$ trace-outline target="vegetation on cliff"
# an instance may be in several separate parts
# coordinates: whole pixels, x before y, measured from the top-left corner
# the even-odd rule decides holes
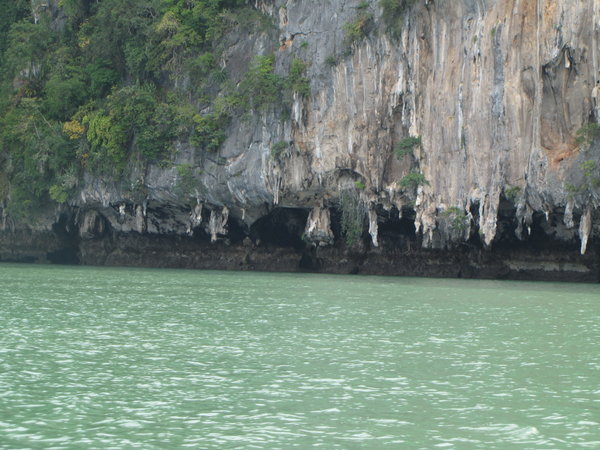
[[[311,91],[305,75],[306,63],[294,58],[288,77],[275,74],[273,55],[255,56],[238,86],[231,80],[222,61],[226,33],[233,30],[269,29],[269,19],[240,0],[210,0],[195,2],[180,0],[63,0],[46,2],[18,0],[0,0],[0,133],[2,185],[0,201],[13,217],[22,217],[49,200],[65,202],[74,191],[83,171],[111,179],[122,179],[131,167],[142,167],[148,163],[171,164],[175,143],[180,140],[205,151],[216,151],[223,142],[232,116],[269,107],[279,101],[281,92],[289,104],[294,91],[305,97]]]

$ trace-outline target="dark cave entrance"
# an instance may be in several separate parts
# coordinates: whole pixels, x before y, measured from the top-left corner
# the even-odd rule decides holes
[[[226,227],[227,227],[227,238],[231,244],[238,244],[242,242],[247,236],[247,230],[245,226],[237,220],[230,216],[228,219]],[[210,239],[209,235],[205,233],[207,238]]]
[[[307,210],[299,208],[289,208],[279,207],[274,209],[268,214],[257,220],[250,228],[250,236],[255,242],[260,241],[261,245],[290,248],[298,250],[302,250],[306,244],[302,238],[309,212]]]
[[[406,207],[402,208],[402,213],[401,218],[398,208],[394,207],[389,210],[378,210],[378,238],[381,246],[396,248],[405,248],[416,245],[420,245],[419,237],[417,236],[415,224],[416,213],[414,209],[410,207]]]
[[[52,225],[52,230],[59,239],[61,246],[57,249],[46,254],[48,261],[54,264],[75,265],[80,264],[79,249],[79,239],[78,230],[74,223],[73,216],[66,214],[60,214],[58,221]]]
[[[556,210],[551,212],[547,218],[545,213],[539,212],[533,212],[529,226],[522,224],[521,239],[518,238],[517,233],[519,222],[516,216],[516,207],[511,200],[501,198],[498,212],[496,236],[492,244],[494,250],[524,250],[538,252],[564,250],[577,252],[579,248],[579,241],[576,237],[576,230],[567,230],[563,223],[564,217],[564,210]]]

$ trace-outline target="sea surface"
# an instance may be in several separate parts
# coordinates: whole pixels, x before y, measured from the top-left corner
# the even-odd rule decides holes
[[[0,265],[0,448],[70,449],[173,448],[375,448],[535,449],[600,448],[600,285],[345,276],[19,265]]]

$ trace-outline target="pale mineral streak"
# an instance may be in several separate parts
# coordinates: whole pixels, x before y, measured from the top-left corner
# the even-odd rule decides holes
[[[307,241],[317,245],[329,245],[333,243],[334,239],[334,235],[331,229],[331,222],[329,210],[323,207],[317,206],[310,211],[306,224],[304,236]]]
[[[216,242],[219,235],[227,235],[227,223],[229,214],[229,210],[227,207],[223,207],[221,211],[218,211],[214,209],[211,212],[209,222],[209,233],[211,237],[211,242]]]
[[[585,254],[587,248],[588,242],[592,227],[592,221],[591,208],[586,208],[584,215],[582,216],[579,228],[579,235],[581,242],[581,249],[580,251],[582,255]]]

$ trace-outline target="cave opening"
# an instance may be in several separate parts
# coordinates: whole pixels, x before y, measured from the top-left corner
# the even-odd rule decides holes
[[[467,243],[477,248],[483,248],[483,242],[481,234],[479,225],[480,221],[480,217],[479,213],[480,203],[476,201],[469,203],[469,212],[472,218],[472,225],[470,230],[469,237]]]
[[[192,231],[192,235],[194,240],[207,243],[211,241],[211,237],[204,226],[201,224],[191,229],[193,230]]]
[[[518,227],[518,221],[516,215],[516,207],[513,202],[501,196],[498,209],[496,224],[496,234],[493,243],[494,246],[509,247],[509,248],[519,244],[520,242],[516,234],[516,231]]]
[[[79,250],[79,239],[78,230],[75,225],[73,216],[65,213],[59,215],[59,219],[52,225],[52,230],[59,240],[61,245],[55,250],[48,252],[46,255],[47,260],[54,264],[76,265],[80,263]]]
[[[366,244],[368,248],[371,239],[368,231],[369,227],[368,222],[368,211],[367,207],[354,192],[346,191],[339,200],[338,200],[329,207],[330,217],[330,227],[334,237],[334,245],[337,247],[353,247],[359,243]],[[378,228],[379,226],[379,213],[378,215]]]
[[[530,225],[522,224],[521,239],[517,236],[517,230],[519,226],[519,221],[516,215],[516,207],[513,202],[505,198],[501,198],[498,212],[496,237],[492,246],[496,249],[507,249],[511,250],[524,249],[538,251],[562,249],[572,251],[577,251],[579,247],[579,242],[573,230],[567,231],[561,220],[564,215],[564,211],[559,214],[557,212],[548,214],[548,218],[544,212],[533,212]]]
[[[255,242],[259,241],[263,245],[269,245],[279,247],[293,248],[297,250],[303,249],[306,244],[302,238],[308,217],[309,211],[301,208],[291,208],[279,207],[274,209],[268,214],[255,221],[250,228],[250,236]]]
[[[389,247],[403,248],[408,246],[411,242],[416,243],[418,239],[415,226],[416,212],[412,207],[402,207],[402,213],[400,216],[398,208],[393,207],[389,210],[378,210],[377,213],[380,220],[378,223],[378,237],[382,246]]]
[[[233,217],[229,216],[227,222],[227,238],[231,244],[237,244],[242,242],[246,238],[248,234],[245,225]],[[206,234],[208,239],[211,237]]]

